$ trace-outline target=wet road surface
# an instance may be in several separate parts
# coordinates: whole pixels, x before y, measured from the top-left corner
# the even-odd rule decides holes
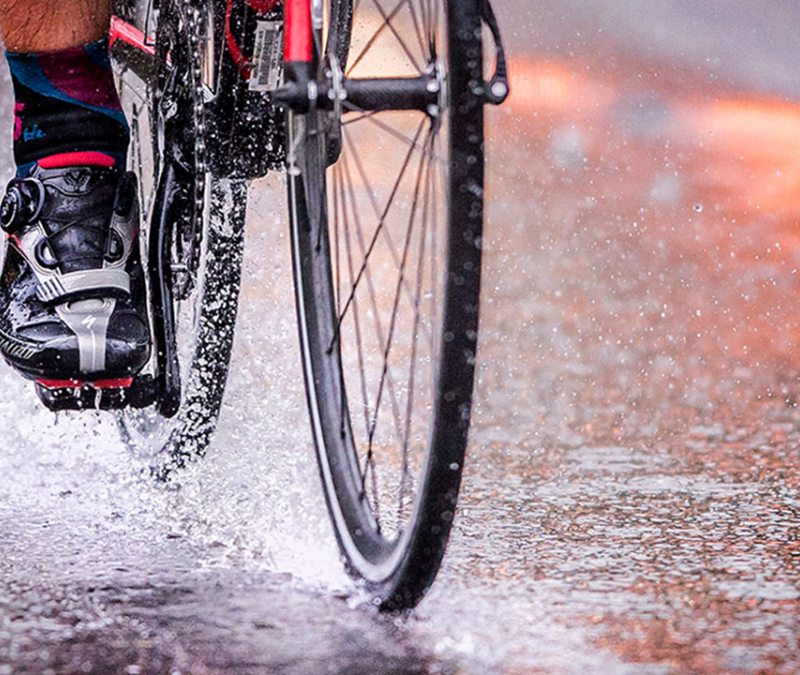
[[[551,3],[508,0],[497,3],[514,59],[514,94],[508,106],[490,113],[489,195],[480,373],[462,507],[442,574],[428,597],[410,618],[382,617],[362,603],[341,570],[322,503],[306,420],[295,334],[281,177],[271,177],[253,187],[246,281],[231,387],[214,449],[167,489],[144,475],[145,462],[126,452],[108,415],[52,416],[38,408],[33,393],[4,367],[0,419],[5,420],[0,472],[0,673],[377,673],[800,673],[800,484],[799,335],[800,79],[796,73],[800,11],[785,3],[705,2],[622,3],[602,1]],[[8,77],[2,76],[2,101],[9,100]],[[9,176],[8,150],[0,158]]]

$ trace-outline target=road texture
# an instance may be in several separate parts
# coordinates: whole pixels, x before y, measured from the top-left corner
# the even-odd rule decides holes
[[[800,72],[800,11],[789,2],[497,0],[497,8],[511,48],[514,93],[508,105],[489,114],[489,197],[479,383],[462,507],[443,572],[429,596],[409,618],[383,617],[362,604],[341,569],[322,503],[306,420],[295,333],[282,178],[273,176],[253,186],[245,284],[232,381],[216,443],[205,460],[189,468],[168,488],[154,484],[118,440],[113,418],[90,414],[54,417],[38,408],[33,393],[6,368],[2,368],[0,486],[0,673],[341,674],[776,673],[800,673],[800,351],[800,236]],[[3,178],[11,174],[6,146],[0,156]],[[0,87],[3,104],[11,99],[5,74]],[[8,104],[0,124],[10,129]]]

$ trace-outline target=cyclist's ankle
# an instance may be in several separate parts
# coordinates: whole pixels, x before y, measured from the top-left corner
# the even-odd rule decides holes
[[[14,87],[14,155],[19,174],[26,175],[33,164],[50,157],[71,158],[75,165],[96,163],[100,155],[110,158],[117,167],[124,168],[129,138],[129,131],[114,84],[108,53],[108,40],[103,40],[82,46],[53,52],[25,54],[6,53]]]

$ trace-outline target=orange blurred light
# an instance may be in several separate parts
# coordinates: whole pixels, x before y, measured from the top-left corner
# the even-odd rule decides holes
[[[538,110],[550,110],[561,111],[601,107],[607,104],[612,97],[609,93],[588,78],[557,62],[533,62],[522,59],[515,59],[509,64],[511,93],[509,101],[510,105]]]
[[[800,211],[800,106],[779,101],[751,99],[747,100],[685,101],[679,107],[677,118],[684,129],[688,128],[707,151],[714,156],[712,164],[715,168],[714,185],[719,188],[725,187],[738,207],[750,209],[755,208],[765,211]]]

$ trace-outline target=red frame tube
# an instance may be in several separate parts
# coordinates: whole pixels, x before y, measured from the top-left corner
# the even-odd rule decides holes
[[[153,45],[147,44],[143,32],[132,25],[126,22],[117,16],[112,16],[110,21],[109,40],[109,51],[113,46],[115,41],[119,39],[153,56],[155,55],[155,49]]]
[[[288,62],[301,62],[310,63],[312,58],[312,34],[310,0],[286,0],[285,9],[285,37],[284,60]]]

